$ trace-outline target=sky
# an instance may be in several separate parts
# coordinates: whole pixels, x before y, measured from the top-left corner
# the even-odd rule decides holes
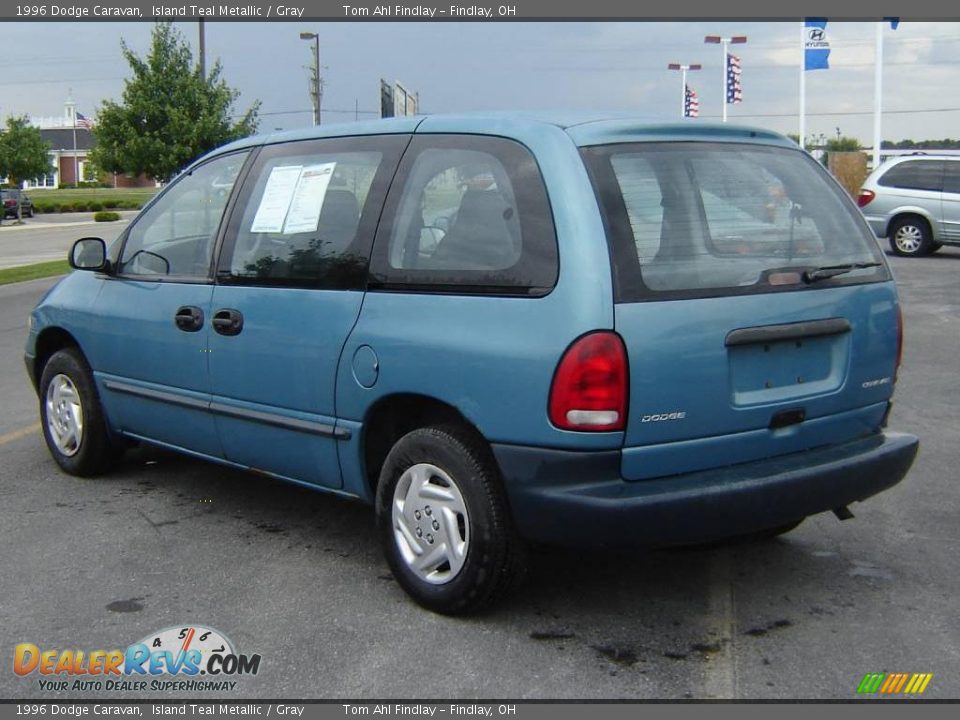
[[[699,93],[701,121],[720,120],[723,54],[719,46],[703,44],[705,34],[748,35],[748,43],[733,47],[742,60],[743,103],[728,106],[729,121],[791,133],[798,132],[800,37],[799,22],[737,22],[374,23],[370,22],[206,22],[207,66],[220,59],[225,81],[240,92],[236,113],[260,99],[260,132],[309,126],[312,122],[308,67],[313,57],[312,43],[298,38],[300,32],[319,33],[324,82],[323,122],[345,122],[378,116],[380,77],[418,92],[423,113],[499,110],[544,110],[551,109],[628,111],[650,119],[679,119],[681,74],[667,69],[667,63],[702,63],[703,71],[689,73],[688,83]],[[71,94],[80,113],[93,118],[104,99],[119,100],[129,69],[121,54],[121,39],[141,56],[148,49],[153,23],[0,23],[0,47],[4,48],[0,86],[0,115],[62,116],[65,101]],[[960,138],[960,22],[920,23],[903,21],[895,32],[884,25],[883,136],[886,140]],[[875,23],[830,21],[831,69],[806,72],[807,136],[854,136],[868,147],[872,141]],[[197,23],[174,24],[196,51]]]

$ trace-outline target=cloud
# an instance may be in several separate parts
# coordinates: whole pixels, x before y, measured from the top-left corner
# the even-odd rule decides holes
[[[796,133],[797,124],[801,23],[711,22],[550,23],[328,23],[324,24],[206,22],[208,57],[222,59],[224,80],[242,92],[237,110],[262,99],[262,130],[302,126],[311,123],[307,65],[311,62],[310,44],[298,39],[299,31],[319,32],[325,88],[323,102],[325,120],[352,121],[355,111],[377,111],[379,79],[399,80],[420,94],[423,109],[428,112],[499,109],[629,110],[644,116],[678,117],[680,77],[666,68],[668,62],[701,63],[704,69],[689,76],[701,99],[701,119],[718,118],[721,110],[722,58],[718,46],[703,44],[704,34],[748,35],[748,44],[735,46],[743,62],[744,103],[729,107],[730,119]],[[121,36],[139,53],[148,47],[152,23],[0,23],[0,42],[5,50],[5,75],[0,80],[0,112],[58,116],[71,89],[81,112],[90,114],[104,98],[119,98],[128,69],[120,54]],[[895,32],[885,27],[884,106],[890,110],[960,107],[952,92],[960,63],[960,23],[904,23]],[[832,70],[807,73],[809,130],[833,134],[837,126],[866,142],[872,133],[874,22],[831,22],[828,27],[833,45]],[[891,138],[955,135],[960,112],[884,116]],[[177,28],[196,47],[197,23],[177,23]],[[50,37],[69,37],[71,43],[50,45]],[[817,113],[863,113],[856,115],[821,115]]]

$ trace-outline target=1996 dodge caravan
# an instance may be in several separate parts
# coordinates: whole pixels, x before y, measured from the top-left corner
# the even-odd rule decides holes
[[[593,120],[515,116],[426,117],[352,124],[248,139],[221,148],[193,164],[144,209],[109,250],[96,237],[79,240],[70,253],[75,272],[57,285],[32,313],[25,363],[39,393],[43,432],[52,455],[67,473],[91,476],[105,471],[131,441],[146,442],[373,503],[385,554],[399,583],[420,604],[446,614],[476,610],[504,593],[520,570],[523,540],[583,545],[664,545],[788,531],[806,516],[861,501],[901,481],[918,450],[916,437],[885,430],[899,362],[902,332],[897,292],[883,256],[858,210],[820,166],[784,137],[762,130],[695,124],[651,126],[621,119]]]

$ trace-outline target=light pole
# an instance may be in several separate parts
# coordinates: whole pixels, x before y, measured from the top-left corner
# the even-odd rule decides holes
[[[199,63],[200,74],[203,80],[206,81],[205,44],[205,32],[204,19],[200,18],[198,21],[198,33],[199,41],[198,45]]]
[[[314,87],[313,96],[314,102],[314,125],[318,127],[321,123],[321,87],[319,45],[319,37],[318,33],[302,32],[298,36],[303,40],[313,41],[315,58],[313,82],[314,80]]]
[[[694,71],[703,69],[701,64],[685,64],[669,63],[668,70],[681,70],[681,117],[686,117],[686,89],[687,85],[686,81],[687,75],[687,71]]]
[[[729,70],[728,59],[729,61],[728,48],[730,44],[743,44],[747,42],[747,36],[737,36],[725,37],[713,35],[705,36],[705,44],[721,44],[723,53],[722,91],[721,102],[722,100],[722,122],[727,123],[727,85]]]

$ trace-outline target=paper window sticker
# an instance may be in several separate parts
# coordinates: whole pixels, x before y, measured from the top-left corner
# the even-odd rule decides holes
[[[293,234],[317,231],[321,212],[328,187],[336,167],[336,162],[328,162],[304,167],[299,177],[286,218],[283,229],[283,234]]]
[[[275,166],[271,171],[250,229],[254,233],[281,233],[303,166]]]

